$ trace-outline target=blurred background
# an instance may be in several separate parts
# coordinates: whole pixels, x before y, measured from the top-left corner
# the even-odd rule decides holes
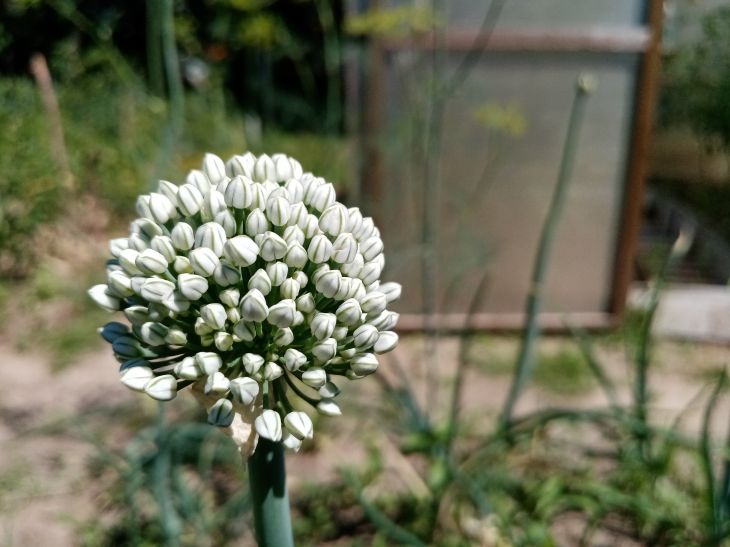
[[[287,459],[297,545],[545,545],[724,545],[730,537],[730,403],[725,372],[730,338],[730,0],[430,0],[7,0],[0,4],[0,403],[0,544],[9,546],[254,545],[246,474],[231,441],[210,426],[192,398],[180,397],[164,409],[118,384],[118,366],[95,330],[110,319],[85,296],[86,288],[103,281],[108,239],[127,233],[137,195],[151,190],[160,178],[180,183],[208,151],[222,156],[284,152],[337,186],[338,199],[375,217],[386,244],[386,278],[403,283],[399,348],[385,357],[375,378],[345,386],[343,418],[317,418],[317,439]],[[578,74],[589,74],[597,86],[589,98],[575,95]],[[572,145],[565,142],[577,109],[582,113]]]

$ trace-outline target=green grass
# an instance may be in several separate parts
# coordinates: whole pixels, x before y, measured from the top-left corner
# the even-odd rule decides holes
[[[589,391],[595,387],[595,382],[587,363],[578,350],[565,345],[555,352],[541,352],[538,358],[534,376],[534,381],[536,385],[545,390],[556,394],[577,395]]]

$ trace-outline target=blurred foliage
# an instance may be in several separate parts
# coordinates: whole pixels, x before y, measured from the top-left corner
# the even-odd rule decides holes
[[[394,7],[373,7],[362,13],[348,18],[345,27],[347,33],[356,36],[400,37],[409,35],[428,32],[443,24],[432,8],[424,4],[417,5],[405,5]]]
[[[707,14],[702,21],[702,35],[699,40],[671,54],[665,61],[664,72],[665,84],[663,88],[660,104],[660,122],[666,125],[688,124],[701,136],[706,138],[708,143],[718,140],[726,149],[730,144],[730,111],[727,107],[727,102],[730,95],[730,57],[726,54],[730,49],[730,6],[721,6]]]
[[[523,136],[527,128],[527,120],[523,110],[517,105],[513,104],[503,105],[488,103],[477,109],[474,113],[474,119],[480,124],[489,129],[494,130],[513,137]]]
[[[266,126],[309,131],[338,131],[343,121],[339,118],[328,126],[320,113],[326,108],[340,112],[329,104],[333,99],[342,102],[339,65],[334,73],[325,58],[336,58],[340,54],[331,50],[339,45],[329,37],[340,34],[343,9],[340,0],[285,2],[280,0],[180,0],[174,3],[174,29],[184,77],[188,86],[197,89],[208,84],[196,69],[202,65],[245,112],[258,114]],[[153,90],[162,95],[160,67],[158,63],[156,45],[150,40],[160,29],[160,0],[128,4],[113,0],[94,1],[90,0],[12,0],[0,5],[0,72],[20,75],[26,73],[30,56],[37,51],[49,56],[71,42],[84,54],[101,52],[114,58],[117,67],[130,78],[138,78],[134,74],[146,72]],[[52,70],[75,66],[71,58],[52,65]],[[337,92],[335,97],[328,95],[331,88]],[[323,21],[333,21],[333,25],[325,27]]]

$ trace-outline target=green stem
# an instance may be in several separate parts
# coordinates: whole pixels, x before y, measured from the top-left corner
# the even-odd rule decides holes
[[[289,504],[286,483],[284,452],[282,443],[260,438],[254,454],[248,460],[249,479],[258,547],[294,547]]]
[[[567,197],[567,193],[575,162],[579,131],[583,118],[588,95],[590,91],[591,83],[588,77],[582,75],[578,80],[575,97],[573,103],[557,182],[543,227],[541,232],[525,309],[525,323],[518,360],[509,393],[504,406],[500,420],[501,430],[506,430],[511,423],[515,404],[532,375],[534,366],[534,351],[539,335],[538,319],[542,307],[544,286],[553,246],[556,238],[558,226]]]

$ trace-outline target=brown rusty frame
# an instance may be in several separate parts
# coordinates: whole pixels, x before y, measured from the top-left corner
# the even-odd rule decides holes
[[[475,48],[495,52],[567,52],[640,53],[641,59],[635,98],[631,143],[624,188],[622,209],[609,300],[605,311],[572,313],[568,314],[543,313],[539,321],[546,330],[564,330],[567,315],[572,325],[594,329],[608,328],[616,325],[624,312],[626,299],[633,274],[633,265],[640,229],[648,148],[651,135],[659,74],[663,0],[647,0],[645,27],[633,29],[605,27],[591,27],[580,29],[542,29],[495,31],[488,37],[481,37],[477,32],[454,29],[438,39],[430,35],[404,39],[372,39],[368,59],[370,75],[366,84],[364,117],[361,122],[365,156],[361,171],[362,195],[366,203],[375,204],[381,199],[383,166],[376,144],[384,113],[384,70],[387,54],[405,50],[430,50],[439,46],[451,52],[463,52]],[[428,323],[421,314],[404,314],[399,322],[399,331],[422,331],[429,325],[437,325],[440,330],[452,331],[475,330],[515,330],[523,327],[523,314],[479,313],[471,316],[464,314],[443,314]]]

